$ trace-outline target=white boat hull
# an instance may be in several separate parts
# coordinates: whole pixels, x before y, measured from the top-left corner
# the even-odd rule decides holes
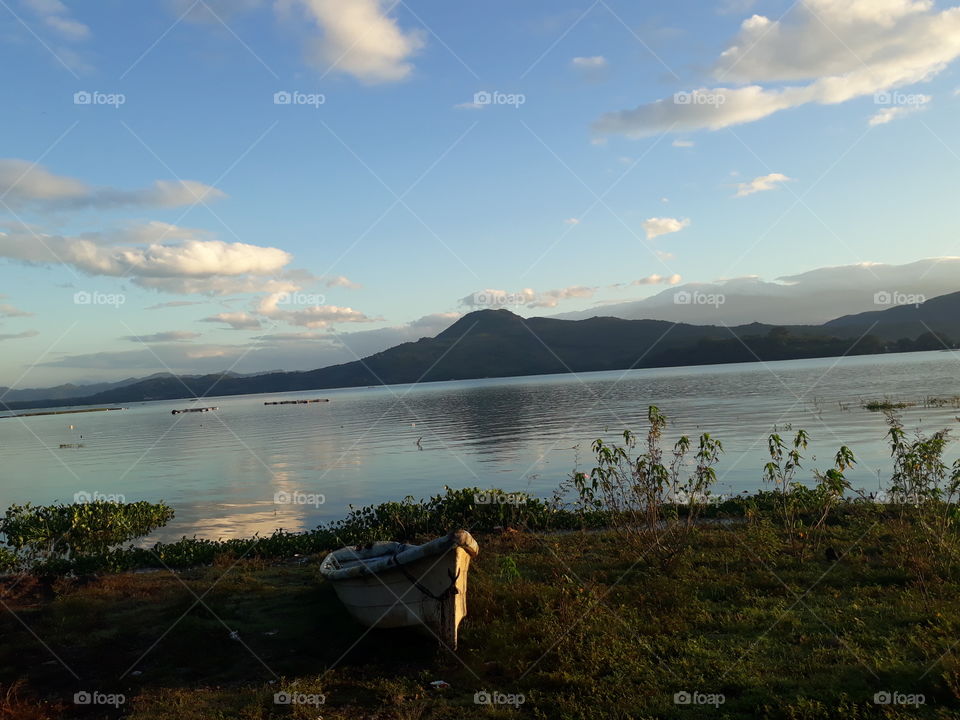
[[[459,531],[421,546],[410,546],[393,543],[377,543],[367,549],[344,548],[328,555],[321,567],[321,573],[332,582],[338,597],[352,616],[363,625],[376,628],[420,627],[452,649],[456,649],[459,625],[467,613],[467,583],[470,561],[478,552],[478,545],[466,531]]]

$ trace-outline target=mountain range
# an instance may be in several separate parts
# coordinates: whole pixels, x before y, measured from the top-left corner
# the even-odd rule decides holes
[[[109,384],[50,388],[43,397],[4,398],[0,405],[10,409],[103,404],[209,396],[296,391],[345,387],[653,367],[776,360],[953,348],[960,335],[960,292],[937,297],[918,305],[907,305],[840,317],[820,325],[776,325],[753,323],[733,327],[603,317],[575,320],[537,317],[525,319],[507,310],[481,310],[469,313],[435,336],[401,344],[359,360],[303,372],[276,371],[247,376],[227,372],[204,375],[159,374]],[[30,390],[40,396],[44,391]]]

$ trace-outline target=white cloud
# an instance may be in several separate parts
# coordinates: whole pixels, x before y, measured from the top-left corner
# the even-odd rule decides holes
[[[36,15],[40,17],[46,26],[69,40],[82,40],[91,36],[89,27],[71,17],[69,9],[59,0],[24,0],[24,2]]]
[[[690,219],[680,219],[667,217],[655,218],[646,219],[642,224],[648,239],[653,239],[659,236],[678,232],[691,225]]]
[[[10,304],[0,303],[0,317],[4,318],[21,317],[28,317],[34,314],[21,310]]]
[[[672,142],[672,147],[683,148],[689,148],[694,147],[695,143],[693,141],[677,139]]]
[[[781,173],[772,173],[767,175],[756,178],[748,182],[738,184],[738,189],[735,197],[745,197],[756,193],[773,190],[783,183],[791,181],[793,179]]]
[[[108,209],[126,206],[137,206],[161,208],[171,208],[220,199],[227,196],[222,191],[197,181],[156,181],[151,187],[135,190],[124,190],[107,187],[93,187],[75,178],[55,174],[43,167],[21,159],[8,158],[0,160],[0,194],[8,205],[17,206],[31,203],[54,209],[78,209],[86,207],[101,209]]]
[[[868,125],[871,127],[887,124],[897,118],[920,111],[929,100],[929,96],[919,96],[927,99],[923,102],[918,104],[894,106],[884,108],[874,115],[868,121]]]
[[[578,218],[570,217],[572,218],[568,218],[563,221],[565,224],[572,225],[577,225],[581,222]]]
[[[583,69],[598,69],[605,68],[608,64],[606,58],[602,56],[591,56],[589,57],[574,57],[570,63],[576,68]]]
[[[260,320],[248,313],[244,312],[234,312],[232,313],[222,313],[200,320],[203,322],[220,323],[228,325],[235,330],[242,330],[257,329],[261,328]]]
[[[341,275],[326,278],[324,282],[325,286],[329,288],[337,287],[341,287],[349,289],[361,289],[361,285],[348,279],[347,277]]]
[[[308,60],[324,70],[331,69],[349,74],[367,83],[393,82],[407,78],[413,70],[410,60],[424,45],[423,34],[419,30],[402,30],[396,19],[389,16],[387,3],[382,0],[280,0],[279,4],[283,10],[298,5],[318,27],[320,34],[308,42]]]
[[[662,276],[658,274],[652,274],[652,275],[632,281],[629,285],[636,286],[660,285],[664,284],[675,285],[682,281],[680,274],[673,274],[669,276]]]
[[[655,254],[658,258],[664,261],[668,261],[674,259],[674,254],[669,252],[657,250]]]
[[[191,340],[201,336],[199,333],[188,331],[166,331],[161,332],[136,336],[137,335],[126,336],[122,339],[134,342],[152,343],[163,342],[181,342]]]
[[[39,333],[35,330],[28,330],[19,333],[11,334],[0,334],[0,341],[19,339],[24,339],[37,336]]]
[[[744,83],[742,87],[703,88],[620,112],[607,113],[595,123],[595,131],[639,137],[660,132],[718,129],[759,120],[779,111],[811,103],[835,104],[928,80],[945,69],[960,53],[960,6],[937,12],[931,0],[801,0],[779,21],[756,15],[744,21],[739,34],[719,58],[712,73],[719,82]]]
[[[530,288],[525,288],[516,292],[497,289],[487,289],[475,292],[459,300],[459,305],[474,308],[514,308],[522,306],[529,308],[548,308],[555,307],[564,300],[579,298],[588,298],[594,295],[596,288],[583,286],[572,286],[564,288],[537,292]]]

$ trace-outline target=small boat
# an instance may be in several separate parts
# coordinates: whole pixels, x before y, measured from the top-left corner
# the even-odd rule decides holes
[[[468,572],[471,559],[477,556],[480,547],[466,530],[458,530],[422,545],[413,545],[394,542],[378,542],[362,547],[348,547],[329,553],[321,564],[320,571],[324,578],[331,581],[339,598],[351,615],[363,625],[376,628],[420,627],[431,633],[450,649],[456,650],[459,624],[467,613],[466,597]]]

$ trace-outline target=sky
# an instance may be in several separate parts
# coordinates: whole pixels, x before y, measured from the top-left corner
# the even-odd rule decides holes
[[[420,0],[99,0],[5,0],[0,3],[0,74],[5,98],[0,149],[0,386],[26,387],[116,379],[159,371],[193,372],[307,369],[350,360],[403,341],[434,335],[471,309],[503,306],[527,316],[600,311],[702,287],[734,293],[751,284],[778,292],[804,281],[820,303],[781,302],[771,322],[811,321],[872,308],[878,292],[888,299],[950,291],[959,252],[955,190],[960,161],[960,6],[924,0],[683,0],[659,4],[611,0],[498,0],[473,4]],[[735,318],[714,303],[716,322],[746,320],[751,308],[739,302]]]

